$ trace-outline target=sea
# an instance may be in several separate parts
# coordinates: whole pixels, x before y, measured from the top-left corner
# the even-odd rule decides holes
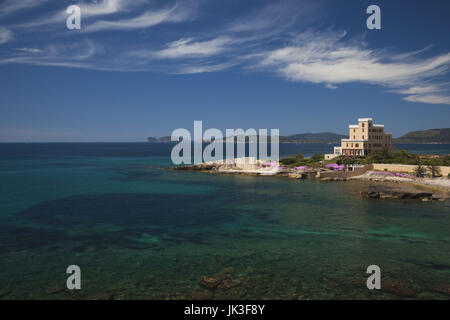
[[[363,199],[355,193],[362,188],[361,182],[324,182],[273,177],[236,176],[167,170],[172,164],[170,155],[173,143],[11,143],[0,145],[0,299],[287,299],[292,300],[339,299],[448,299],[450,287],[450,201],[426,203],[415,201]],[[328,153],[333,149],[329,144],[289,144],[280,144],[280,155]],[[414,153],[450,154],[450,145],[410,145],[396,146]],[[68,277],[67,267],[77,265],[81,271],[81,290],[69,290],[66,285]],[[368,276],[367,268],[373,265],[379,266],[381,273],[381,289],[369,290],[366,285]],[[203,277],[218,279],[219,285],[213,288],[205,288],[201,281]]]

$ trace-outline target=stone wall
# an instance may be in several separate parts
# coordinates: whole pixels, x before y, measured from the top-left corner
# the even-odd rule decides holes
[[[373,164],[373,169],[379,171],[385,171],[396,172],[403,172],[414,173],[414,170],[417,166],[413,165],[391,164]],[[442,176],[447,177],[450,172],[450,166],[440,166]]]

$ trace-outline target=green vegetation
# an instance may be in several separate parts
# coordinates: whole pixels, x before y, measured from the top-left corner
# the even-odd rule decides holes
[[[280,159],[280,164],[287,166],[297,167],[298,166],[308,166],[312,167],[319,166],[321,165],[320,161],[324,160],[324,155],[319,153],[318,154],[314,154],[311,158],[306,158],[301,154],[299,154],[292,156]]]
[[[348,136],[327,132],[323,132],[321,133],[309,133],[297,134],[286,136],[280,136],[279,141],[282,142],[306,143],[340,143],[340,140],[348,138]]]
[[[432,175],[432,177],[437,177],[441,176],[441,172],[440,168],[436,164],[432,163],[428,165],[427,168]]]
[[[403,143],[450,143],[450,128],[444,128],[440,129],[433,129],[421,131],[416,131],[410,132],[392,141],[396,144]]]
[[[386,149],[382,149],[384,150],[372,152],[365,160],[365,163],[376,163],[399,164],[405,164],[414,165],[419,163],[420,159],[419,155],[415,154],[411,154],[404,150],[396,152],[390,152]]]
[[[415,175],[418,177],[423,177],[426,173],[426,169],[422,164],[421,166],[420,162],[414,170]]]
[[[410,153],[404,150],[394,152],[390,152],[386,149],[371,153],[368,157],[359,156],[353,157],[340,156],[328,161],[324,161],[324,154],[316,154],[309,158],[305,158],[300,154],[284,158],[280,160],[280,164],[287,166],[306,166],[315,167],[324,165],[328,163],[333,163],[349,165],[354,164],[372,164],[376,163],[416,165],[420,168],[416,168],[416,174],[424,173],[422,171],[430,171],[435,176],[439,176],[440,174],[438,166],[450,166],[450,155],[445,155],[430,157],[426,157]]]

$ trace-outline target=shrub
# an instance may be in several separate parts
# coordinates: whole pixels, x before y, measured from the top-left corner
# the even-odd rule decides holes
[[[317,154],[312,155],[311,160],[314,162],[318,162],[322,160],[324,160],[324,155],[320,153],[315,153]]]
[[[432,176],[433,177],[437,177],[441,176],[441,171],[439,167],[440,166],[438,166],[434,163],[430,163],[427,168],[431,172]]]
[[[414,170],[415,175],[418,177],[423,177],[426,173],[426,168],[419,163],[418,163],[415,169]]]

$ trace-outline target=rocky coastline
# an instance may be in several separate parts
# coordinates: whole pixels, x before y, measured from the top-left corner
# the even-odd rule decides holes
[[[223,162],[207,162],[199,164],[185,165],[167,168],[168,170],[183,171],[191,171],[214,174],[226,174],[252,176],[269,176],[282,177],[292,179],[309,179],[322,182],[330,182],[359,181],[363,182],[361,190],[355,193],[359,196],[368,199],[383,199],[412,200],[425,202],[444,201],[450,198],[450,179],[440,178],[433,179],[419,178],[404,174],[394,175],[387,175],[371,170],[370,166],[361,166],[350,171],[337,171],[325,168],[310,168],[306,170],[299,170],[295,168],[287,168],[279,166],[265,167],[260,165],[248,166],[230,165]]]

